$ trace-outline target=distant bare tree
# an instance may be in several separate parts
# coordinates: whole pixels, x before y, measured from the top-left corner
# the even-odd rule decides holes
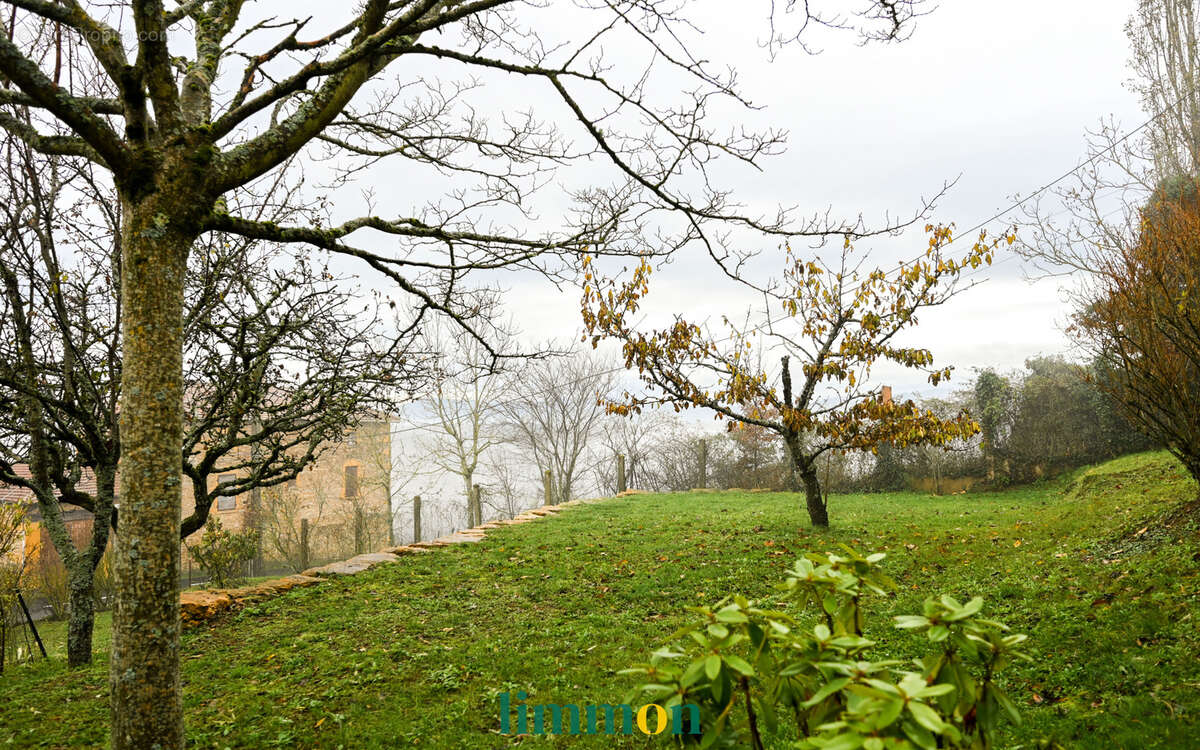
[[[655,491],[682,491],[697,487],[699,477],[700,440],[708,442],[709,457],[707,466],[709,486],[715,486],[712,482],[716,461],[715,448],[720,438],[703,430],[698,424],[685,421],[681,416],[669,413],[658,413],[657,418],[659,425],[649,463],[642,466],[642,476],[646,484],[644,489]]]
[[[1127,22],[1126,29],[1131,51],[1129,64],[1135,76],[1127,85],[1141,97],[1143,109],[1148,115],[1157,115],[1148,127],[1146,140],[1159,178],[1181,175],[1200,176],[1200,20],[1194,0],[1139,0],[1136,10]]]
[[[265,551],[272,560],[282,562],[295,572],[302,571],[311,561],[304,550],[305,541],[303,531],[305,520],[313,530],[320,525],[323,516],[326,498],[322,495],[307,498],[294,486],[287,484],[273,486],[262,490],[262,517],[261,528]]]
[[[574,497],[575,483],[584,465],[584,458],[605,420],[605,408],[598,399],[609,394],[616,382],[611,363],[595,356],[575,354],[530,363],[513,378],[508,397],[501,406],[512,442],[531,456],[539,472],[551,471],[556,502],[566,502]]]
[[[439,359],[433,384],[426,400],[433,414],[433,425],[429,428],[435,436],[430,460],[440,469],[459,478],[464,490],[464,520],[472,518],[471,497],[482,459],[501,439],[497,405],[504,393],[508,379],[505,374],[494,369],[495,355],[475,340],[443,324],[436,322],[427,327],[424,334],[425,348],[436,352]],[[505,353],[507,347],[498,340],[494,349]]]
[[[650,489],[653,463],[658,446],[658,439],[669,422],[664,413],[650,412],[631,418],[606,417],[599,431],[599,444],[603,447],[598,459],[601,494],[608,495],[617,492],[615,456],[622,454],[625,458],[625,471],[627,487],[645,489]]]
[[[488,477],[491,481],[485,486],[486,490],[482,499],[484,506],[493,510],[501,518],[512,518],[530,506],[536,504],[527,492],[523,492],[523,486],[520,480],[520,470],[515,466],[514,457],[511,452],[506,452],[502,449],[490,453],[485,464]]]

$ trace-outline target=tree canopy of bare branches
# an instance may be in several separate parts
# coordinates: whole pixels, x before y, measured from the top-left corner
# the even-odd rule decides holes
[[[511,396],[500,404],[500,410],[508,427],[509,439],[529,454],[540,472],[550,471],[553,483],[552,492],[556,502],[566,502],[574,497],[577,482],[584,469],[588,448],[592,447],[604,422],[605,410],[601,400],[608,396],[615,383],[615,376],[600,358],[579,355],[532,362],[512,381]]]
[[[1085,155],[1078,168],[1051,187],[1029,196],[1022,204],[1022,229],[1015,249],[1036,266],[1038,274],[1072,276],[1078,281],[1081,305],[1089,298],[1088,283],[1097,274],[1103,274],[1116,258],[1140,242],[1140,212],[1163,181],[1200,175],[1200,20],[1192,0],[1140,0],[1125,29],[1130,46],[1129,66],[1133,76],[1126,85],[1140,97],[1146,121],[1132,128],[1107,118],[1086,135]]]
[[[77,171],[61,157],[39,155],[24,144],[5,139],[3,186],[10,199],[0,210],[6,246],[0,260],[3,299],[0,305],[0,399],[7,407],[0,416],[0,481],[29,488],[37,499],[45,526],[68,571],[70,582],[68,661],[72,666],[91,661],[92,579],[119,516],[115,506],[116,471],[121,455],[118,409],[122,380],[118,227],[120,205],[89,171]],[[285,482],[315,460],[328,444],[369,414],[389,411],[398,399],[421,385],[411,341],[380,340],[374,332],[380,320],[363,314],[361,304],[311,259],[297,258],[278,268],[278,250],[218,235],[198,245],[188,266],[184,329],[186,414],[180,457],[183,474],[191,480],[193,509],[178,530],[182,538],[203,527],[215,499]],[[86,548],[77,550],[62,519],[64,502],[93,513],[92,535]],[[234,476],[233,481],[209,481],[219,475]]]

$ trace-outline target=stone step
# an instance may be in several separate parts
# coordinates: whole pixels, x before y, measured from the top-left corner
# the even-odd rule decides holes
[[[482,534],[473,534],[457,533],[435,539],[435,543],[439,542],[448,545],[466,543],[476,543],[482,541],[484,537]]]
[[[332,563],[304,571],[302,575],[313,576],[354,575],[386,562],[394,562],[400,558],[396,555],[385,552],[378,552],[358,555],[347,560]]]
[[[397,556],[430,553],[429,549],[422,547],[418,547],[410,545],[402,545],[388,548],[383,551]]]

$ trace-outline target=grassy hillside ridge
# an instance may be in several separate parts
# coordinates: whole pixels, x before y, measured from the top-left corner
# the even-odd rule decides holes
[[[1196,487],[1168,454],[1131,456],[1052,482],[1000,492],[937,497],[914,493],[832,496],[832,531],[806,529],[801,497],[780,493],[692,493],[630,496],[572,509],[549,521],[494,531],[480,544],[448,548],[264,603],[183,639],[188,738],[194,747],[485,747],[566,745],[592,747],[666,745],[639,737],[516,738],[500,736],[496,695],[524,689],[532,703],[618,703],[633,681],[615,672],[641,659],[687,617],[685,606],[736,592],[764,599],[798,553],[843,543],[888,553],[887,570],[903,587],[895,597],[869,604],[877,655],[906,656],[911,644],[889,626],[889,616],[917,611],[923,598],[942,593],[985,596],[985,612],[1029,634],[1039,662],[1012,670],[1009,691],[1020,697],[1026,723],[1012,731],[1011,747],[1045,736],[1070,747],[1200,747],[1200,552],[1194,520],[1155,536],[1147,524],[1196,495]],[[107,666],[103,657],[89,670],[69,673],[57,662],[6,672],[0,679],[0,745],[72,747],[104,744],[107,718]]]

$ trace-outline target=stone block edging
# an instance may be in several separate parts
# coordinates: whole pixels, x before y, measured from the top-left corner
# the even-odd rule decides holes
[[[317,585],[332,577],[355,575],[379,565],[399,561],[402,556],[427,554],[438,548],[480,542],[490,530],[552,517],[566,507],[596,500],[573,500],[556,506],[543,506],[521,513],[513,518],[492,521],[432,540],[390,547],[379,552],[360,554],[346,560],[308,569],[299,574],[295,574],[240,588],[186,591],[180,593],[180,613],[182,626],[186,629],[203,625],[225,614],[242,608],[247,605],[280,595],[295,588]]]

